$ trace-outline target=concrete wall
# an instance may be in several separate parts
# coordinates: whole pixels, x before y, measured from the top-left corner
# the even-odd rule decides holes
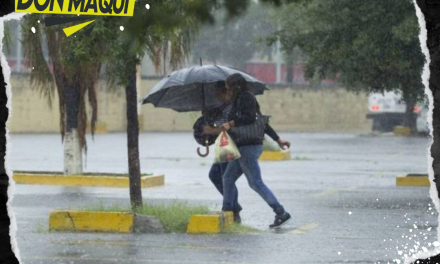
[[[275,88],[262,96],[258,96],[258,100],[264,113],[272,116],[271,123],[277,131],[294,132],[367,132],[371,130],[371,121],[366,119],[367,109],[367,96],[363,94],[357,95],[347,92],[343,89],[314,91],[297,89]],[[59,132],[58,98],[55,94],[52,108],[47,104],[47,100],[41,97],[40,93],[31,88],[29,78],[11,75],[12,95],[12,116],[7,124],[11,132]],[[194,122],[200,114],[196,113],[180,113],[167,109],[155,108],[151,105],[142,105],[141,131],[190,131]],[[126,127],[125,106],[125,94],[123,89],[115,93],[105,93],[106,88],[102,82],[100,86],[98,113],[98,126],[106,127],[108,131],[125,131]],[[145,96],[157,81],[147,80],[142,80],[141,87],[141,97]]]

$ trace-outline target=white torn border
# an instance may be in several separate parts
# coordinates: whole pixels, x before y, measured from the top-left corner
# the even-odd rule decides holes
[[[6,129],[6,150],[4,162],[5,170],[9,178],[8,195],[7,209],[10,220],[10,229],[9,233],[11,240],[11,244],[12,250],[20,263],[21,263],[18,246],[16,240],[16,236],[17,226],[15,216],[13,212],[11,204],[13,199],[13,195],[15,190],[15,183],[12,178],[12,172],[9,168],[8,158],[11,148],[11,144],[9,138],[9,132],[5,123]],[[3,51],[4,22],[10,20],[15,19],[19,20],[28,13],[12,13],[0,18],[0,48],[2,56],[1,57],[1,64],[3,71],[4,80],[6,84],[7,105],[6,105],[9,110],[8,122],[12,114],[11,98],[12,94],[11,90],[10,79],[11,71]]]
[[[432,93],[429,88],[430,68],[429,70],[430,61],[430,57],[429,50],[427,46],[427,33],[425,17],[420,8],[417,4],[416,0],[412,0],[414,5],[420,28],[420,33],[419,38],[422,51],[425,56],[426,60],[423,70],[422,77],[422,81],[425,87],[425,93],[428,97],[429,101],[429,110],[427,114],[427,120],[429,124],[429,132],[431,139],[428,145],[428,149],[427,153],[428,159],[428,174],[430,182],[434,183],[434,179],[433,160],[430,149],[433,142],[433,102],[434,102]],[[440,248],[438,247],[434,250],[425,252],[421,251],[415,254],[410,257],[405,259],[404,263],[407,264],[412,263],[418,259],[426,259],[433,256],[440,254]],[[430,187],[430,196],[438,212],[440,212],[440,202],[438,196],[438,191],[435,184],[431,184]],[[437,233],[437,242],[439,239],[440,231],[438,228]]]

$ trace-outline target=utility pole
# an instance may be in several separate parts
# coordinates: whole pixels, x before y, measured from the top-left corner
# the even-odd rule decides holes
[[[279,37],[278,38],[276,44],[276,82],[277,84],[281,83],[281,49],[281,45]],[[281,28],[279,25],[278,28],[279,32],[281,29]]]

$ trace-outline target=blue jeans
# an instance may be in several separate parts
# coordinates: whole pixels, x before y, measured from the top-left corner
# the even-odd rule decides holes
[[[211,168],[209,173],[209,177],[211,181],[219,192],[223,195],[223,175],[227,167],[228,163],[227,162],[225,163],[213,164]],[[233,186],[232,194],[233,196],[232,201],[233,199],[232,211],[235,213],[239,213],[242,209],[242,208],[238,202],[238,190],[235,184]]]
[[[273,210],[278,215],[284,214],[285,211],[283,207],[278,201],[272,192],[264,183],[261,177],[261,173],[258,160],[263,150],[263,145],[250,145],[246,146],[239,147],[241,158],[228,163],[226,170],[223,176],[223,211],[232,211],[234,208],[234,204],[235,190],[234,192],[235,183],[242,173],[244,173],[247,179],[249,186],[260,195]]]

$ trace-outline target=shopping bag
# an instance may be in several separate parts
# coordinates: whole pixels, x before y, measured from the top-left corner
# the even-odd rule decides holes
[[[215,142],[215,152],[214,163],[221,163],[228,162],[232,161],[241,157],[240,153],[236,145],[232,139],[227,132],[224,131],[220,133]]]

